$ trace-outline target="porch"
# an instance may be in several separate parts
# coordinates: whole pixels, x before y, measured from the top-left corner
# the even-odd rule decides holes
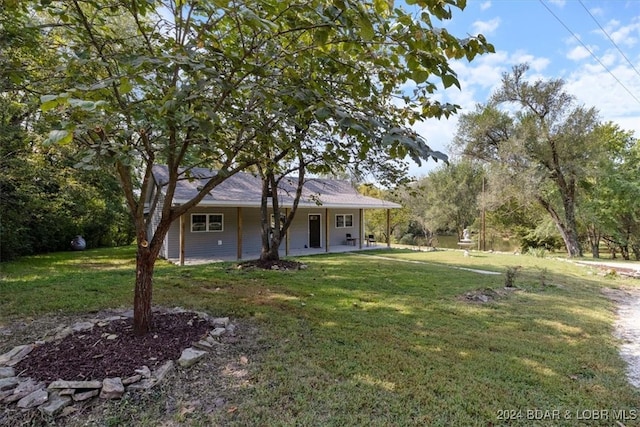
[[[387,243],[380,243],[367,245],[363,243],[362,247],[347,244],[343,245],[335,245],[331,246],[329,251],[326,251],[325,248],[313,248],[291,249],[288,255],[283,254],[285,251],[281,249],[280,254],[282,258],[300,257],[332,253],[341,253],[361,251],[379,249],[387,247]],[[242,259],[231,257],[216,257],[206,258],[202,257],[192,258],[188,258],[184,260],[184,265],[198,265],[219,262],[230,262],[237,261],[239,262],[258,259],[261,253],[257,252],[255,253],[244,253]],[[180,258],[170,258],[168,261],[180,266]]]

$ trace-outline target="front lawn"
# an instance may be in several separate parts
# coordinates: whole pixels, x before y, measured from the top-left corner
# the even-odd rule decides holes
[[[258,328],[254,352],[246,363],[247,375],[230,390],[222,391],[226,407],[216,411],[200,411],[198,405],[187,411],[167,411],[171,388],[147,396],[142,407],[129,400],[107,404],[105,425],[250,425],[386,426],[425,425],[435,426],[542,425],[635,425],[640,393],[627,384],[616,341],[612,336],[615,308],[599,291],[604,287],[637,286],[635,280],[600,276],[566,261],[520,256],[476,253],[470,258],[457,251],[422,252],[382,250],[356,254],[337,254],[298,258],[309,266],[303,271],[241,270],[231,263],[179,267],[160,261],[156,268],[154,304],[209,312],[212,316],[231,316],[242,331],[243,324]],[[131,248],[40,255],[0,266],[0,326],[41,316],[77,314],[132,305],[135,254]],[[514,290],[503,290],[506,269],[518,266]],[[504,273],[499,275],[486,275],[453,267],[484,269]],[[8,351],[8,339],[0,334],[0,353]],[[607,411],[607,418],[587,419],[595,411]]]

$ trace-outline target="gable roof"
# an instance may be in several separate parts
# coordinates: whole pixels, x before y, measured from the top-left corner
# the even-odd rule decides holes
[[[359,194],[348,181],[331,179],[311,178],[304,183],[302,195],[298,207],[350,208],[377,209],[402,208],[399,204]],[[249,173],[240,172],[228,178],[215,188],[200,202],[198,206],[260,207],[262,183],[260,177]],[[197,195],[199,187],[203,186],[209,178],[214,177],[217,171],[204,168],[195,168],[190,170],[191,179],[184,178],[178,182],[173,203],[185,203]],[[279,186],[280,207],[292,207],[297,183],[296,177],[282,179]],[[156,183],[162,187],[166,185],[169,179],[168,168],[163,165],[154,165],[153,174]]]

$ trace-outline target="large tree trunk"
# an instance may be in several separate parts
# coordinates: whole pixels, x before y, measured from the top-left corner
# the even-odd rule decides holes
[[[541,197],[536,198],[550,215],[560,233],[566,248],[568,256],[572,258],[582,256],[582,251],[579,243],[573,206],[565,203],[565,215],[566,221],[563,220],[555,209],[549,202]]]
[[[150,331],[152,322],[152,282],[156,257],[148,248],[139,246],[136,258],[136,274],[134,300],[134,321],[133,319],[134,334],[138,336],[144,335]]]

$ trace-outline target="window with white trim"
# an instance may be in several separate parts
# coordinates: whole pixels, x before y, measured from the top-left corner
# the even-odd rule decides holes
[[[191,214],[191,232],[223,232],[224,214],[215,213],[213,214]]]
[[[353,227],[353,215],[351,214],[337,214],[336,217],[336,228],[349,228]]]

